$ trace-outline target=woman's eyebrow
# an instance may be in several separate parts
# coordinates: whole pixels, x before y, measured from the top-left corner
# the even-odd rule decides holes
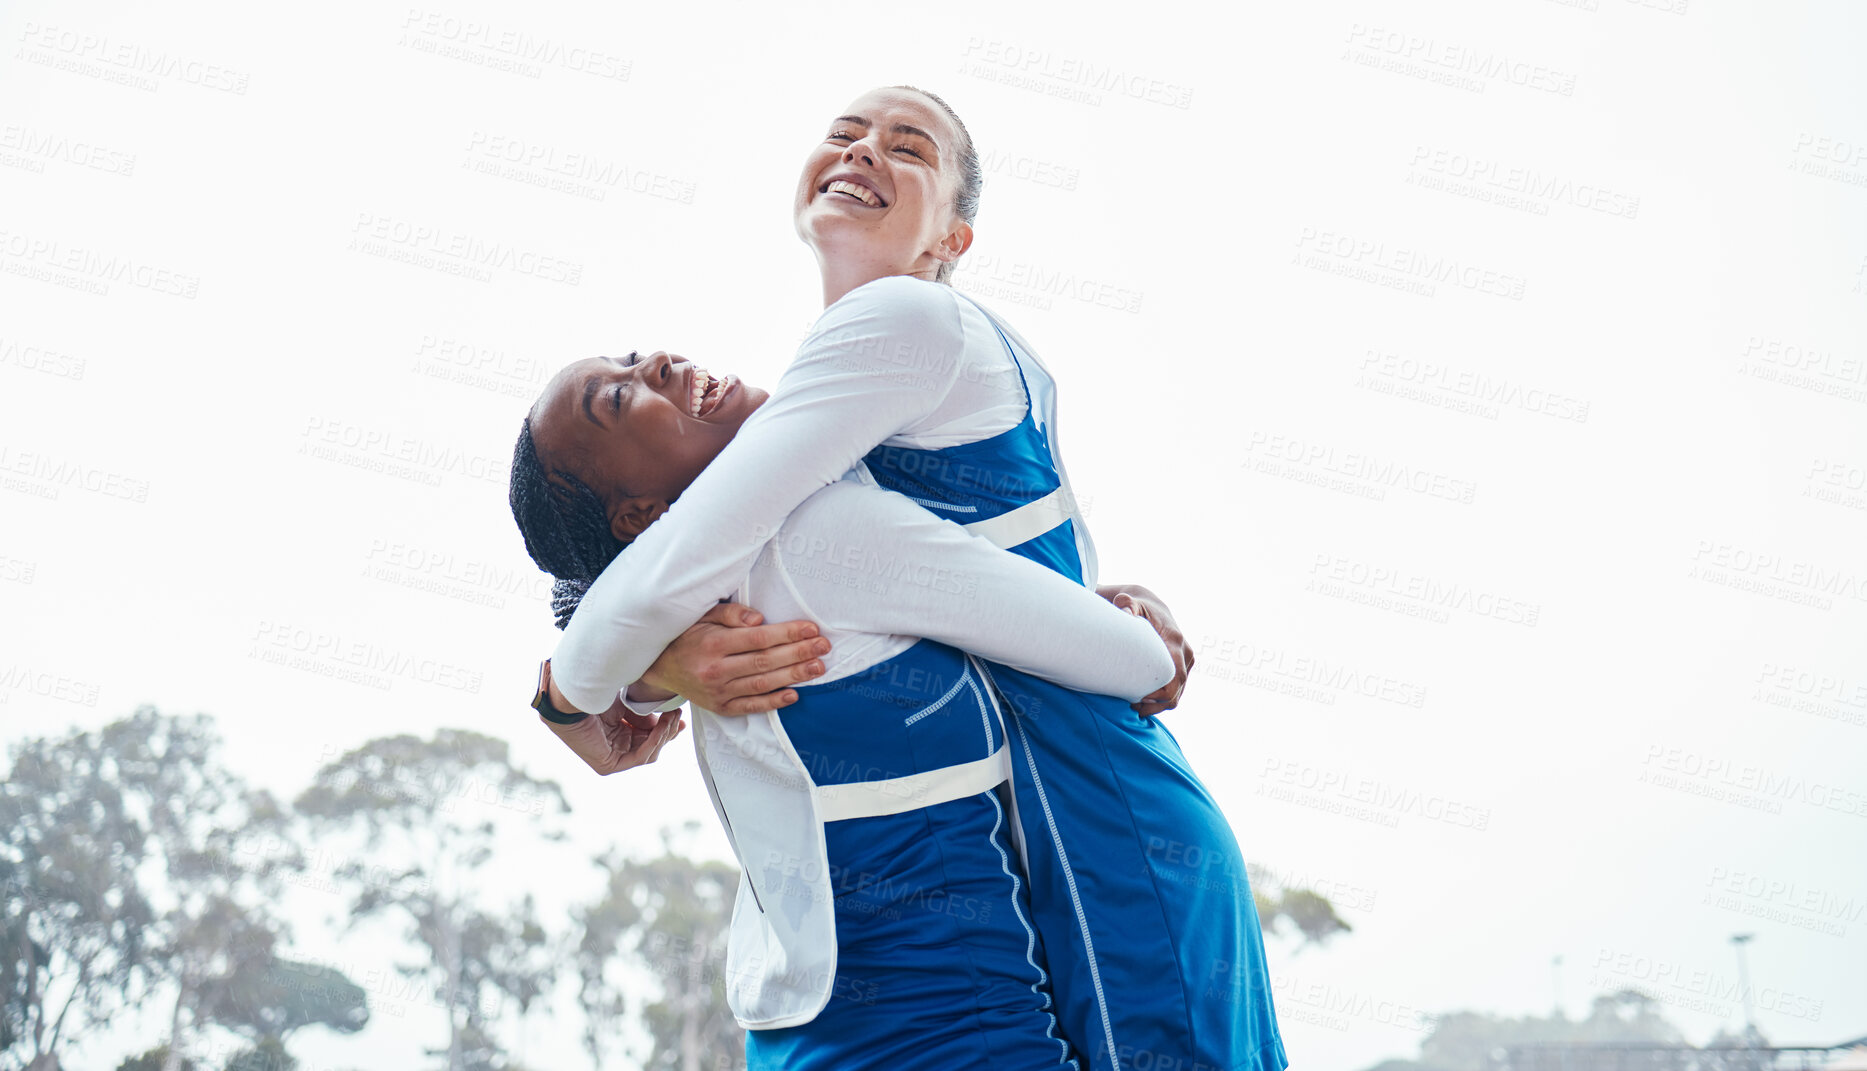
[[[595,376],[589,376],[586,381],[582,394],[582,406],[587,419],[593,424],[601,425],[595,416],[592,407],[593,398],[601,384],[599,378]]]
[[[916,136],[926,140],[938,150],[938,142],[924,131],[910,125],[897,123],[891,128],[894,133]]]
[[[907,124],[897,123],[890,128],[893,133],[916,136],[926,140],[938,151],[939,147],[937,140],[923,130]],[[866,127],[872,125],[866,118],[852,115],[838,116],[833,122],[839,123],[846,122],[857,124]]]

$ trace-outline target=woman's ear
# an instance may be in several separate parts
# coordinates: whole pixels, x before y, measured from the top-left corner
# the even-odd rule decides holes
[[[612,535],[623,543],[631,542],[668,509],[668,504],[665,500],[634,497],[617,500],[609,506],[608,515]]]
[[[967,251],[972,243],[973,233],[971,226],[963,221],[956,221],[955,228],[936,243],[932,253],[942,262],[954,262]]]

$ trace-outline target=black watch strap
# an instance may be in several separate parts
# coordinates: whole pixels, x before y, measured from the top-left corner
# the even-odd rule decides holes
[[[566,712],[558,710],[551,701],[549,686],[549,658],[541,666],[539,685],[531,705],[545,720],[558,725],[575,725],[591,715],[586,712]]]

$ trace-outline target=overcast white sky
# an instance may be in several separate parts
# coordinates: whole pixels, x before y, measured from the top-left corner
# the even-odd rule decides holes
[[[974,250],[957,278],[1029,337],[1060,377],[1067,452],[1111,581],[1138,580],[1164,594],[1201,650],[1187,700],[1170,722],[1255,861],[1332,895],[1355,931],[1322,951],[1272,940],[1279,1009],[1293,1066],[1335,1071],[1416,1052],[1415,1012],[1544,1013],[1629,984],[1655,993],[1697,1041],[1741,1022],[1730,934],[1749,931],[1760,1027],[1780,1042],[1825,1044],[1867,1030],[1867,224],[1867,21],[1857,6],[1656,0],[1472,0],[1216,6],[946,4],[787,12],[777,5],[339,4],[292,12],[228,3],[62,5],[18,0],[0,17],[0,737],[101,724],[143,704],[218,715],[240,770],[290,797],[324,759],[376,735],[461,726],[509,738],[523,763],[571,793],[579,850],[511,848],[507,876],[558,905],[590,888],[580,857],[614,840],[646,850],[663,821],[703,820],[702,852],[725,853],[684,743],[651,770],[602,781],[582,771],[524,706],[556,632],[505,505],[505,469],[520,416],[551,369],[591,354],[663,347],[769,385],[821,307],[813,262],[789,226],[795,173],[826,121],[873,84],[912,82],[945,95],[969,124],[989,168]],[[408,1069],[440,1038],[439,1014],[416,1007],[354,1039],[299,1039],[312,1068]],[[294,898],[303,950],[376,971],[403,954],[379,936],[324,937],[331,898]],[[527,1025],[524,1055],[537,1067],[583,1067],[572,1015]],[[154,1022],[76,1050],[71,1067],[107,1071]],[[337,680],[335,650],[364,650],[393,669]]]

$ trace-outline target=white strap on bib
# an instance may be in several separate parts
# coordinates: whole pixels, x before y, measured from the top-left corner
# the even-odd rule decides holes
[[[1010,549],[1050,531],[1076,515],[1072,500],[1065,484],[1043,497],[995,517],[963,525],[969,533],[983,537],[998,547]]]
[[[986,758],[941,769],[892,779],[819,786],[815,788],[818,816],[824,822],[896,814],[968,797],[992,789],[1012,775],[1008,746],[1002,745],[998,750]]]

